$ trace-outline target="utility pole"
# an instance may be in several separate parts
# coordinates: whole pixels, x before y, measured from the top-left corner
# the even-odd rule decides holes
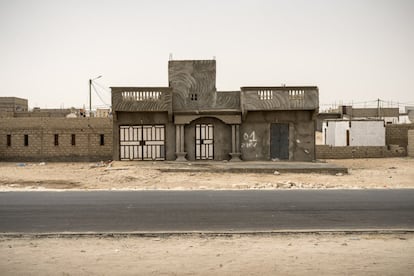
[[[377,108],[378,118],[380,118],[380,100],[378,97],[377,102]]]
[[[102,77],[102,75],[99,75],[99,76],[92,79],[89,79],[89,110],[90,112],[89,117],[92,117],[92,110],[91,97],[91,93],[92,81],[98,79]]]
[[[89,107],[90,115],[92,114],[92,110],[91,99],[91,93],[92,79],[89,79]]]

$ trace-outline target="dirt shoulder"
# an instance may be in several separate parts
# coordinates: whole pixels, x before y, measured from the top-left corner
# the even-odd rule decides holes
[[[107,190],[116,189],[130,189],[134,190],[157,189],[175,190],[226,189],[325,189],[338,188],[342,189],[367,188],[414,188],[414,158],[385,158],[383,159],[362,159],[326,160],[326,162],[349,168],[349,174],[329,175],[313,173],[307,174],[282,173],[278,174],[270,173],[225,173],[203,172],[159,172],[157,163],[149,162],[113,162],[110,166],[106,164],[84,163],[0,163],[0,190],[32,190],[55,189],[61,190],[70,189],[90,190],[103,189]]]
[[[414,270],[414,234],[330,234],[288,234],[266,235],[197,236],[101,238],[97,237],[87,238],[0,238],[0,269],[3,275],[253,275],[411,275]]]

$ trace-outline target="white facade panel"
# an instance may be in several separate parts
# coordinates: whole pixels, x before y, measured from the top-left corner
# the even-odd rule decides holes
[[[384,121],[352,121],[350,132],[350,146],[385,146],[385,130]]]
[[[337,120],[338,121],[327,121],[323,122],[323,138],[324,144],[332,146],[385,146],[385,128],[384,121],[377,121],[379,120],[371,121],[361,121],[351,120],[353,121],[345,120],[341,121]]]

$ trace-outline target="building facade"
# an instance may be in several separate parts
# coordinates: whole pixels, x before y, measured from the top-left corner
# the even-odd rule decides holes
[[[42,161],[95,161],[108,160],[112,159],[112,120],[109,118],[79,118],[45,117],[23,117],[15,118],[0,118],[0,161],[18,161],[27,162],[31,161],[35,162]]]
[[[113,160],[228,160],[232,161],[247,160],[279,160],[310,161],[315,159],[315,126],[319,103],[318,88],[313,86],[299,87],[243,87],[238,91],[216,91],[216,60],[171,60],[168,65],[168,87],[112,87],[113,133]]]

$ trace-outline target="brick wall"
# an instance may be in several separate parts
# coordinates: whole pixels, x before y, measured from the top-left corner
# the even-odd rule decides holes
[[[414,129],[412,129],[408,131],[408,143],[407,148],[408,156],[413,157],[414,157]]]
[[[408,139],[408,130],[410,129],[414,129],[414,124],[393,124],[391,125],[386,125],[386,144],[389,145],[398,145],[407,149]]]
[[[327,145],[316,145],[316,155],[317,159],[340,159],[363,158],[373,158],[396,157],[400,157],[408,155],[406,151],[403,147],[393,146],[389,147],[385,146],[364,146],[354,147],[350,146],[334,147]]]
[[[0,161],[95,161],[112,159],[112,120],[108,118],[0,118]],[[28,135],[28,146],[24,145],[24,135]],[[11,138],[11,146],[7,145],[7,137],[9,134]],[[58,145],[55,145],[55,134],[58,134]],[[75,134],[75,145],[72,145],[72,134]],[[104,139],[104,144],[101,146],[101,134]]]

